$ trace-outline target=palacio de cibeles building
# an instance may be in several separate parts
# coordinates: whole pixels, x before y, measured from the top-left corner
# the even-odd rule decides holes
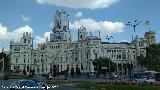
[[[78,40],[74,41],[72,41],[71,30],[70,32],[69,25],[69,15],[64,11],[57,11],[54,17],[54,26],[51,33],[50,34],[50,40],[46,38],[46,42],[42,44],[38,44],[37,48],[35,50],[33,47],[33,41],[32,34],[28,32],[24,32],[20,42],[15,41],[11,39],[10,46],[11,70],[19,70],[21,73],[25,69],[26,72],[30,72],[29,71],[34,69],[35,70],[35,74],[40,74],[57,73],[68,69],[68,73],[72,72],[71,71],[71,67],[72,69],[73,67],[75,72],[76,68],[79,68],[81,73],[84,74],[90,75],[95,73],[94,68],[93,61],[101,57],[105,58],[109,58],[111,60],[116,63],[117,67],[116,71],[113,73],[118,74],[119,74],[123,76],[128,75],[129,72],[134,72],[139,70],[139,67],[135,58],[140,55],[146,56],[146,47],[152,44],[156,43],[155,35],[156,33],[152,31],[149,31],[144,34],[144,37],[141,38],[137,36],[130,42],[103,42],[101,41],[100,32],[98,36],[94,36],[87,34],[87,30],[86,29],[87,27],[82,26],[78,28]],[[132,67],[129,70],[128,67]]]

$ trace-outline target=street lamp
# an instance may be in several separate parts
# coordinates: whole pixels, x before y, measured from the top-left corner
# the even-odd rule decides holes
[[[136,29],[136,25],[137,27],[142,21],[135,20],[134,22],[129,22],[125,25],[133,27],[134,33]]]
[[[135,34],[136,28],[142,21],[134,20],[134,22],[129,22],[125,25],[133,27],[134,32]],[[133,34],[132,36],[132,41],[133,39]]]

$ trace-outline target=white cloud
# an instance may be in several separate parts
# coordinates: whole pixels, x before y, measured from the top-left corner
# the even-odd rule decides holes
[[[52,32],[45,32],[44,35],[45,40],[46,38],[50,39],[50,33]]]
[[[82,26],[86,27],[88,31],[93,31],[91,32],[99,31],[100,30],[102,35],[105,34],[112,33],[123,32],[123,30],[125,26],[122,22],[117,22],[103,21],[99,21],[99,22],[95,20],[88,18],[90,19],[82,19],[78,21],[73,22],[75,23],[70,23],[70,29],[76,30],[80,27]]]
[[[11,32],[8,32],[7,27],[3,26],[2,25],[0,22],[0,40],[2,40],[7,39],[8,41],[10,34],[11,36]]]
[[[13,38],[16,40],[20,39],[20,38],[23,34],[23,32],[33,32],[32,28],[30,26],[26,25],[18,28],[11,32],[8,31],[7,27],[3,26],[2,25],[0,22],[0,40],[3,41],[7,40],[8,41],[12,39]]]
[[[52,32],[45,32],[43,36],[44,37],[36,36],[34,37],[34,41],[35,45],[41,44],[46,42],[47,37],[49,41],[50,39],[50,33]]]
[[[33,33],[33,31],[31,27],[27,25],[23,26],[14,30],[15,31],[11,32],[12,34],[12,38],[15,40],[19,41],[22,36],[24,32],[29,32]]]
[[[24,32],[29,32],[33,33],[33,30],[30,26],[26,25],[18,28],[11,32],[8,31],[7,27],[3,26],[0,22],[0,52],[2,49],[2,47],[6,47],[5,50],[9,49],[8,46],[9,48],[10,39],[11,41],[13,37],[14,42],[19,41],[20,41],[21,38]],[[37,44],[44,43],[46,40],[47,37],[49,41],[50,37],[50,32],[45,32],[43,36],[44,37],[36,36],[34,38],[34,44],[37,48]]]
[[[75,17],[81,17],[82,16],[82,12],[77,12],[75,15]]]
[[[12,32],[8,31],[7,27],[3,26],[0,22],[0,53],[2,49],[4,46],[5,50],[8,50],[9,48],[10,39],[11,41],[13,37],[14,42],[19,41],[20,41],[21,38],[24,32],[29,32],[33,33],[33,30],[30,26],[26,25],[18,28],[13,31]],[[44,37],[36,36],[34,38],[34,45],[37,47],[38,44],[45,43],[47,37],[49,41],[50,39],[50,32],[45,32],[43,36]]]
[[[86,8],[93,9],[102,8],[106,8],[113,4],[118,2],[119,1],[121,0],[35,0],[38,2],[36,3],[43,4],[47,4],[51,5],[62,6],[72,8]]]
[[[30,16],[22,15],[21,18],[22,16],[22,20],[26,21],[30,21]]]
[[[4,48],[4,50],[4,51],[8,51],[9,50],[5,48],[4,47],[0,47],[0,51],[1,53],[3,48]]]
[[[43,43],[45,43],[45,39],[41,37],[37,36],[35,36],[34,41],[35,45]]]
[[[2,25],[0,22],[0,46],[1,48],[4,47],[7,49],[8,49],[10,41],[10,39],[11,41],[13,37],[14,41],[20,41],[21,36],[22,38],[23,32],[29,32],[33,33],[33,31],[31,27],[27,25],[20,27],[12,31],[13,32],[8,31],[7,27]]]

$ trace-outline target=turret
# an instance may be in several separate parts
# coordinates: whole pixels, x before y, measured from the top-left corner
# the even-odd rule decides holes
[[[25,43],[26,44],[32,45],[32,40],[31,31],[30,33],[28,32],[24,32],[23,34],[23,38],[22,36],[21,42]]]
[[[62,11],[58,11],[58,9],[56,13],[54,16],[54,25],[52,31],[52,33],[50,33],[50,40],[51,42],[64,41],[71,41],[71,36],[69,28],[69,16],[62,8]]]
[[[87,35],[86,30],[86,28],[82,26],[83,27],[78,28],[78,39],[79,41],[82,40],[86,39]]]
[[[152,45],[150,44],[155,44],[156,42],[155,34],[157,34],[155,32],[151,31],[147,32],[146,32],[144,36],[144,38],[145,38],[147,42],[147,46]]]

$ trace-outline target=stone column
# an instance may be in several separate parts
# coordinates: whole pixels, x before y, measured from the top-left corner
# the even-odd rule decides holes
[[[122,73],[121,76],[123,80],[124,72],[124,66],[123,65],[125,64],[121,63],[121,71]]]
[[[118,63],[116,63],[117,67],[116,68],[116,73],[118,76],[119,72],[119,67]]]
[[[126,77],[129,78],[129,69],[128,71],[129,65],[128,67],[129,63],[127,63],[126,66]]]

